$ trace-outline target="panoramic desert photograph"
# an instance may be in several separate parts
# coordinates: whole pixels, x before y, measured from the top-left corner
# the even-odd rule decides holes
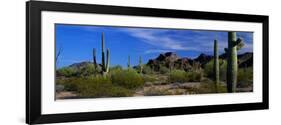
[[[55,24],[55,44],[56,48],[55,53],[55,99],[73,99],[96,98],[132,97],[153,96],[189,95],[230,93],[253,92],[253,32],[223,31],[184,29],[153,28],[143,27],[98,26],[97,26],[89,25]]]

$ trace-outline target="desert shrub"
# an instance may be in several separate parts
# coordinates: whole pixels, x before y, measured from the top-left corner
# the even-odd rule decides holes
[[[60,84],[56,84],[55,89],[56,92],[62,92],[64,90],[64,86]]]
[[[187,77],[189,82],[197,82],[201,81],[202,77],[202,75],[201,71],[190,71],[192,72],[188,72],[186,73],[186,77]]]
[[[247,68],[239,68],[238,70],[237,83],[237,87],[243,88],[244,87],[248,87],[252,85],[253,83],[253,68],[251,67]]]
[[[226,79],[227,62],[226,60],[219,59],[220,71],[220,79],[221,81],[225,81]],[[212,60],[208,62],[204,67],[204,72],[207,77],[213,79],[214,74],[213,63],[214,65],[214,60]]]
[[[226,81],[227,69],[227,61],[225,60],[221,60],[220,63],[220,80],[222,81]]]
[[[94,64],[88,64],[86,65],[80,69],[78,71],[78,75],[81,76],[90,76],[98,73],[99,72],[98,69],[95,69]]]
[[[213,66],[214,60],[213,59],[210,61],[206,64],[205,64],[204,68],[204,72],[207,77],[212,78],[214,74],[213,70]]]
[[[112,67],[111,66],[109,73],[109,77],[112,77],[110,76],[116,72],[119,72],[123,70],[122,67],[116,66]],[[126,70],[125,68],[124,70]]]
[[[159,71],[161,74],[166,74],[170,72],[170,71],[167,67],[163,66],[160,66]]]
[[[57,74],[56,74],[57,76],[72,77],[83,77],[95,75],[99,74],[101,70],[101,67],[99,66],[95,67],[94,64],[86,64],[86,65],[80,68],[70,67],[64,67],[60,69],[57,70]]]
[[[169,78],[170,82],[174,83],[175,82],[181,82],[179,83],[188,82],[197,82],[201,81],[202,77],[203,77],[202,75],[202,71],[198,70],[200,71],[192,71],[186,72],[183,70],[172,70],[169,76]]]
[[[109,77],[97,76],[93,77],[89,77],[79,78],[72,79],[71,84],[75,84],[79,96],[83,98],[88,98],[108,97],[119,97],[130,96],[134,93],[133,92],[127,89],[123,88],[119,86],[114,86],[111,81]]]
[[[121,87],[117,86],[113,86],[109,88],[108,87],[109,91],[108,96],[111,97],[126,97],[133,96],[134,92],[134,91]]]
[[[212,80],[208,79],[204,79],[200,84],[200,87],[194,90],[195,95],[196,94],[200,94],[215,93],[226,93],[227,91],[226,85],[222,83],[220,83],[216,86]]]
[[[76,69],[74,68],[68,67],[64,67],[62,68],[61,68],[56,71],[56,75],[59,76],[69,77],[76,76],[78,74]]]
[[[144,95],[147,96],[155,96],[168,95],[172,95],[172,93],[164,89],[160,89],[156,87],[152,87],[144,91]]]
[[[170,73],[169,78],[170,82],[174,83],[175,82],[181,82],[179,83],[187,82],[189,80],[187,76],[187,73],[185,71],[181,70],[172,70]]]
[[[150,66],[146,65],[144,65],[143,68],[143,73],[146,74],[153,74],[154,73]]]
[[[110,74],[112,82],[114,85],[118,85],[125,88],[130,89],[135,89],[144,85],[144,81],[141,75],[136,72],[136,71],[132,69],[129,69],[125,70],[119,70],[111,71]]]
[[[141,70],[141,66],[140,65],[134,66],[132,69],[136,70],[139,73],[141,74],[143,73],[143,70]],[[143,65],[142,65],[142,69],[143,69]],[[142,72],[141,72],[142,71]]]
[[[69,77],[71,78],[67,78],[61,79],[63,78],[57,78],[56,81],[56,85],[60,85],[64,86],[64,89],[62,90],[67,91],[77,91],[77,83],[76,82],[78,81],[77,78],[73,77]]]
[[[115,66],[111,67],[110,66],[110,71],[118,70],[122,70],[122,66],[118,65]]]
[[[156,79],[157,76],[153,75],[144,75],[142,76],[144,81],[147,82],[152,82],[157,81],[157,77]]]
[[[225,84],[220,83],[217,87],[217,93],[227,93],[227,88]]]

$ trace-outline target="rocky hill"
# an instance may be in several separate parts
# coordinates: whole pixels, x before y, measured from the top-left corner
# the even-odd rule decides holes
[[[81,69],[87,66],[87,65],[94,64],[92,62],[86,61],[85,62],[75,63],[74,63],[68,66],[71,68],[74,68]]]
[[[176,53],[172,52],[168,52],[166,53],[160,54],[157,58],[153,59],[150,59],[147,64],[147,65],[151,66],[154,70],[158,70],[163,66],[168,67],[166,68],[181,69],[188,70],[195,67],[195,68],[202,67],[206,64],[213,59],[213,56],[204,54],[203,53],[198,56],[197,58],[193,59],[185,57],[182,58],[177,55]],[[249,52],[248,52],[238,55],[238,61],[239,67],[248,67],[253,66],[253,53]],[[221,59],[227,60],[226,59],[226,54],[222,54],[218,57]]]

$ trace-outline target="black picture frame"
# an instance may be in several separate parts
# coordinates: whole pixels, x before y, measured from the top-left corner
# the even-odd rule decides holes
[[[269,109],[269,78],[268,80],[269,72],[269,61],[268,56],[269,38],[269,20],[268,16],[258,15],[235,14],[225,13],[190,11],[176,10],[160,9],[144,8],[128,7],[97,5],[70,3],[55,2],[29,1],[26,4],[26,123],[29,124],[52,123],[82,121],[111,119],[130,118],[145,117],[158,116],[179,115],[186,114],[209,113],[218,112],[241,111],[248,110]],[[262,54],[263,62],[263,92],[262,103],[246,103],[236,104],[212,105],[185,107],[175,107],[163,108],[145,109],[131,110],[109,111],[79,113],[53,114],[43,115],[41,112],[41,38],[41,11],[77,12],[82,13],[98,13],[103,14],[126,15],[157,17],[163,17],[187,19],[204,19],[209,20],[232,21],[253,22],[262,23],[262,27],[263,55]]]

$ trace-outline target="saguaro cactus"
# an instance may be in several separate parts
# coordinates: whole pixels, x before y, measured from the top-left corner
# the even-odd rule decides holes
[[[105,66],[106,70],[106,74],[107,73],[109,72],[110,58],[110,51],[108,47],[107,51],[107,55],[106,68]]]
[[[238,65],[237,62],[237,50],[239,50],[244,45],[242,39],[238,38],[237,40],[236,36],[236,32],[228,32],[228,48],[224,50],[227,52],[227,88],[228,92],[236,92],[237,78]]]
[[[110,59],[110,53],[109,49],[107,49],[106,54],[106,61],[105,58],[104,45],[105,47],[104,42],[104,33],[102,33],[102,39],[101,37],[102,45],[102,56],[101,69],[101,73],[102,75],[106,75],[109,71]],[[96,50],[97,49],[93,48],[93,61],[95,69],[97,70],[98,65],[96,61]]]
[[[214,61],[213,66],[214,70],[213,68],[214,72],[214,76],[215,90],[217,93],[217,87],[219,83],[219,64],[218,49],[218,45],[217,40],[214,40]]]
[[[105,58],[104,45],[105,47],[104,42],[104,33],[102,33],[102,65],[101,63],[102,69],[102,74],[105,75],[109,72],[109,67],[110,61],[109,63],[110,59],[110,53],[109,49],[107,49],[106,56],[107,56],[105,61]]]
[[[128,56],[128,64],[127,62],[128,69],[131,67],[130,62],[130,56]]]
[[[142,57],[140,55],[139,60],[139,70],[141,71],[139,71],[142,75],[143,68],[142,61]]]
[[[97,69],[96,55],[96,50],[97,49],[93,48],[93,62],[95,70]]]
[[[102,42],[102,70],[105,71],[106,70],[105,65],[105,59],[104,46],[104,33],[102,33],[102,40],[101,38]]]

